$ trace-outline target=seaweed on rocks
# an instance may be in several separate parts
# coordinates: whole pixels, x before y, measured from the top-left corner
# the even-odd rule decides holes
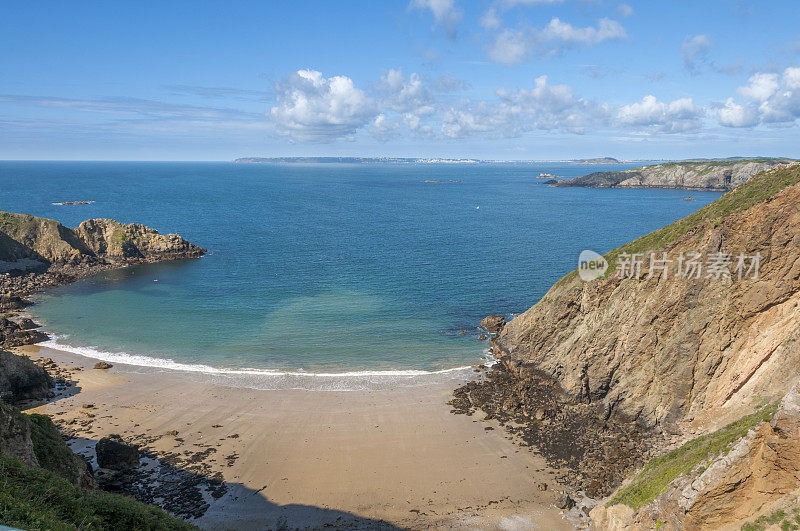
[[[494,419],[528,446],[542,455],[550,466],[559,471],[557,478],[560,482],[576,489],[585,491],[590,497],[602,497],[613,491],[627,474],[646,458],[650,441],[654,435],[632,421],[597,404],[579,402],[565,393],[555,379],[532,366],[520,365],[513,368],[501,360],[481,379],[471,381],[456,389],[450,402],[453,413],[471,415],[479,410],[485,413],[485,420]]]

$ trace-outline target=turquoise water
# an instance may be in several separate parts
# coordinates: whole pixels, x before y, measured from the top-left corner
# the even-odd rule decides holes
[[[622,167],[540,164],[428,165],[267,165],[220,163],[1,162],[0,167],[0,209],[58,219],[70,227],[91,216],[140,222],[166,232],[176,232],[210,251],[203,259],[138,267],[102,274],[40,295],[31,310],[57,338],[57,343],[78,351],[137,363],[208,370],[221,369],[323,373],[394,371],[439,371],[477,363],[485,355],[486,343],[478,339],[480,318],[486,314],[522,312],[539,299],[556,280],[574,268],[581,249],[603,252],[682,217],[720,196],[714,192],[690,192],[697,202],[680,201],[688,192],[671,190],[602,190],[546,187],[536,176],[543,171],[568,177]],[[56,207],[52,202],[94,199],[94,205]],[[427,184],[424,180],[460,181]]]

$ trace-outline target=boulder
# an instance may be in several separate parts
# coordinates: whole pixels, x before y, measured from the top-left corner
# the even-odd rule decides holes
[[[46,399],[50,394],[53,383],[51,378],[44,368],[40,367],[27,358],[5,351],[0,350],[0,398],[13,403],[27,399]]]
[[[501,331],[505,325],[505,317],[502,315],[490,315],[481,320],[481,326],[489,332],[492,333],[497,333]]]
[[[96,445],[95,450],[99,467],[111,470],[122,471],[136,468],[139,464],[139,450],[137,446],[129,444],[123,441],[119,435],[110,435],[99,440]]]
[[[31,330],[41,327],[31,319],[29,318],[23,318],[19,323],[20,329],[25,330]]]
[[[98,361],[100,362],[95,363],[93,369],[105,370],[109,369],[113,367],[113,365],[107,362],[103,361]]]

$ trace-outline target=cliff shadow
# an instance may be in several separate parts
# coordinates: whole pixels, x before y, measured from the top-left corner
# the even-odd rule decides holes
[[[157,506],[204,529],[316,529],[320,528],[398,530],[403,529],[385,521],[359,516],[349,512],[303,504],[278,504],[268,499],[268,486],[255,490],[238,483],[225,481],[220,472],[212,472],[208,463],[217,451],[213,446],[206,447],[192,454],[190,449],[182,445],[173,453],[159,455],[146,448],[140,449],[140,464],[138,468],[123,472],[115,472],[98,468],[95,447],[97,440],[84,437],[73,437],[66,442],[74,452],[83,457],[92,468],[96,480],[103,490],[133,497],[139,501]]]

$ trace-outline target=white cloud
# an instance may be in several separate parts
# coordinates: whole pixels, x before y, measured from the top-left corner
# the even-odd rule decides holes
[[[738,88],[737,92],[749,101],[743,104],[737,104],[733,98],[728,99],[724,108],[717,110],[717,116],[721,125],[732,127],[749,127],[761,124],[772,126],[791,126],[800,118],[800,67],[787,67],[782,74],[774,73],[757,73],[750,77],[747,85]]]
[[[738,88],[738,92],[743,96],[758,101],[766,101],[777,91],[780,85],[778,74],[772,73],[757,73],[749,78],[749,85]]]
[[[370,132],[381,141],[385,142],[397,136],[399,132],[399,125],[398,123],[387,118],[384,113],[381,113],[375,117],[370,128]]]
[[[783,78],[783,82],[786,88],[791,90],[800,89],[800,67],[789,67],[784,71]]]
[[[629,5],[625,3],[622,3],[617,6],[616,11],[619,16],[626,18],[634,15],[634,9]]]
[[[733,98],[729,98],[726,102],[724,107],[717,110],[717,117],[721,125],[729,127],[751,127],[757,125],[759,121],[758,110],[752,105],[742,105],[736,104]]]
[[[627,36],[625,29],[616,21],[606,18],[600,19],[597,27],[593,27],[577,28],[568,23],[563,22],[557,18],[553,18],[544,29],[541,33],[541,35],[545,41],[552,41],[567,44],[579,44],[588,46],[595,45],[608,40],[616,40],[626,38]]]
[[[699,73],[701,65],[709,63],[707,56],[711,46],[711,41],[709,37],[703,34],[692,36],[687,36],[682,45],[682,51],[684,66],[693,75]]]
[[[695,105],[691,98],[681,98],[668,103],[658,101],[654,95],[647,95],[641,101],[621,107],[617,114],[617,124],[662,133],[679,133],[695,131],[701,127],[701,119],[704,113],[703,109]]]
[[[412,0],[409,7],[419,9],[427,9],[432,13],[436,25],[440,27],[451,37],[455,35],[458,25],[462,18],[463,14],[455,5],[454,0]]]
[[[501,89],[497,91],[498,100],[494,103],[482,102],[473,103],[466,100],[456,107],[451,107],[445,114],[442,125],[442,134],[455,138],[470,136],[479,133],[489,133],[504,137],[513,137],[530,130],[562,130],[578,133],[584,132],[587,127],[596,127],[605,123],[608,115],[608,108],[585,100],[576,96],[571,87],[564,85],[550,85],[546,76],[541,76],[535,79],[534,88],[511,91]]]
[[[328,142],[353,136],[357,130],[372,121],[377,113],[375,102],[361,90],[357,88],[349,77],[343,76],[324,77],[320,72],[312,70],[300,70],[286,80],[277,84],[277,105],[271,108],[268,114],[275,124],[277,131],[301,141]]]
[[[495,40],[490,46],[488,52],[488,56],[490,60],[507,65],[515,65],[521,63],[528,53],[531,46],[530,38],[523,32],[519,30],[506,29],[496,36]]]
[[[536,52],[541,55],[555,55],[573,46],[579,46],[590,47],[606,41],[623,39],[628,36],[624,28],[619,22],[606,18],[599,19],[597,26],[576,27],[554,16],[546,26],[540,29],[506,29],[499,33],[489,48],[488,55],[491,60],[508,65],[520,64],[529,54]]]

